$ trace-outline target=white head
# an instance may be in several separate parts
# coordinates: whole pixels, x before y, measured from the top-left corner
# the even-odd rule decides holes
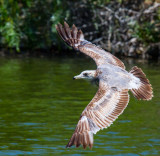
[[[96,71],[94,70],[87,70],[82,72],[80,72],[82,73],[78,75],[73,77],[73,79],[90,79],[91,80],[95,78]]]

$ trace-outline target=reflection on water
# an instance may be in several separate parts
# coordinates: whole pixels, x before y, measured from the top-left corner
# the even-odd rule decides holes
[[[82,147],[66,149],[65,146],[70,138],[78,121],[80,114],[95,94],[97,88],[84,80],[73,81],[72,77],[87,69],[95,69],[96,67],[94,63],[91,59],[83,58],[69,58],[39,59],[35,58],[25,59],[10,59],[0,58],[0,140],[0,155],[5,156],[16,155],[40,155],[48,156],[56,154],[63,155],[95,155],[134,156],[143,156],[160,155],[160,123],[159,119],[160,113],[160,66],[154,63],[148,64],[148,62],[135,61],[131,62],[126,61],[127,69],[130,69],[134,64],[142,68],[153,85],[154,91],[154,97],[152,101],[138,101],[131,95],[130,103],[124,112],[114,123],[111,127],[97,133],[94,137],[94,146],[92,150],[83,150]]]

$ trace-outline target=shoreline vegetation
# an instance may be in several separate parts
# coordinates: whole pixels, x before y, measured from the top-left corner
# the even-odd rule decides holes
[[[33,1],[29,0],[23,1],[8,1],[2,0],[0,3],[0,56],[4,56],[11,55],[9,56],[24,55],[30,56],[46,55],[50,56],[57,55],[72,55],[73,53],[60,39],[56,32],[55,26],[58,22],[63,24],[63,21],[67,21],[70,25],[74,24],[83,31],[86,39],[110,52],[115,55],[118,56],[149,58],[158,58],[160,55],[160,0],[117,0],[113,1],[109,0],[84,0],[80,1],[76,0],[72,2],[68,0],[64,1],[54,0],[47,0],[43,1],[37,0]]]

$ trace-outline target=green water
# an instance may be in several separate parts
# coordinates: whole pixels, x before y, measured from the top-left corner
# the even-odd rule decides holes
[[[128,69],[130,69],[134,64],[142,68],[146,74],[154,88],[154,97],[152,101],[139,101],[131,96],[130,103],[122,115],[109,128],[99,132],[94,137],[94,146],[92,150],[73,147],[67,150],[65,146],[70,138],[78,121],[80,114],[95,94],[97,88],[84,80],[77,80],[73,81],[72,77],[87,69],[95,69],[95,64],[91,59],[83,58],[51,58],[53,59],[41,58],[10,59],[0,58],[0,156],[16,156],[31,155],[31,156],[72,155],[78,156],[85,155],[128,156],[160,156],[160,65],[157,63],[149,63],[146,61],[125,61]]]

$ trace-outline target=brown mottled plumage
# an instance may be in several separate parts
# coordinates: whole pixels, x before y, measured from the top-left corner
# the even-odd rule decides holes
[[[63,40],[70,46],[74,48],[91,57],[95,61],[97,66],[97,70],[88,70],[84,71],[79,75],[74,77],[74,79],[80,79],[80,78],[93,80],[94,79],[99,79],[99,88],[95,96],[84,110],[81,115],[77,125],[75,131],[72,136],[66,147],[70,147],[74,144],[78,148],[81,144],[85,149],[88,145],[91,149],[93,145],[93,134],[96,134],[100,130],[108,127],[117,119],[120,114],[122,114],[127,105],[129,101],[129,96],[128,91],[131,90],[131,91],[137,99],[148,100],[152,99],[153,95],[152,89],[151,85],[142,70],[136,66],[132,68],[130,72],[125,71],[124,63],[110,53],[105,51],[99,47],[84,39],[84,36],[81,30],[78,30],[74,24],[70,30],[68,25],[65,21],[63,27],[60,23],[56,27],[57,31]]]

